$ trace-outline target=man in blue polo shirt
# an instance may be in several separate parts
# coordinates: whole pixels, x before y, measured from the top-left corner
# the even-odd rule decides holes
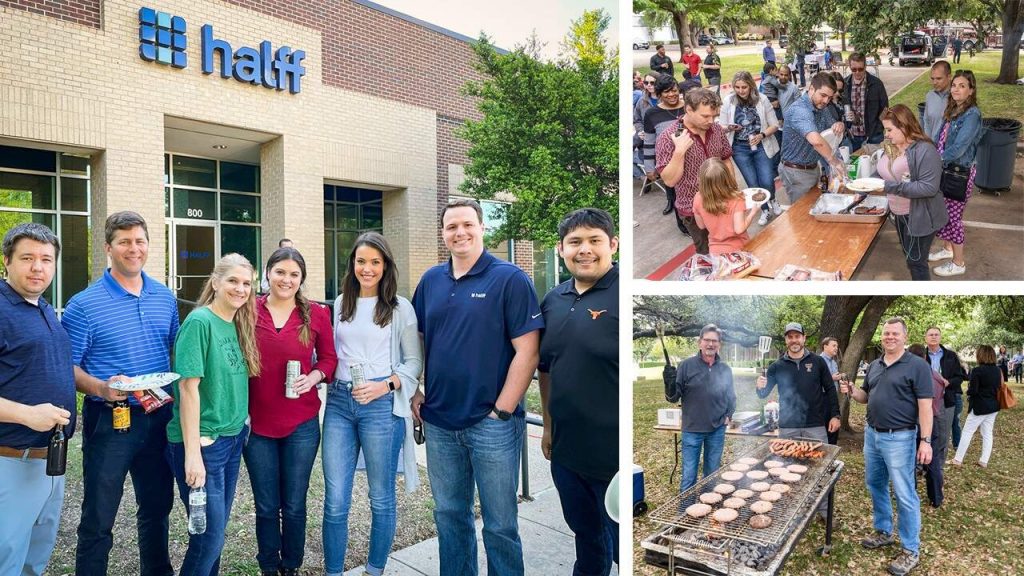
[[[425,422],[428,472],[436,505],[434,514],[439,538],[440,575],[477,574],[477,559],[473,507],[474,482],[479,493],[483,523],[483,538],[489,574],[513,575],[524,573],[521,541],[518,534],[517,503],[518,471],[525,426],[524,415],[519,405],[538,363],[539,333],[544,324],[530,278],[519,268],[496,258],[484,250],[482,209],[475,200],[455,200],[441,211],[442,237],[452,256],[449,261],[429,269],[422,277],[412,299],[424,343],[426,370],[424,391],[417,391],[411,401],[414,417]]]
[[[102,277],[71,299],[61,319],[71,339],[76,388],[88,396],[83,404],[84,437],[83,444],[83,476],[84,490],[75,571],[78,576],[106,574],[109,554],[113,544],[112,529],[122,496],[126,476],[130,471],[138,509],[137,518],[141,575],[173,575],[168,552],[168,516],[173,505],[173,476],[165,458],[166,427],[172,413],[168,404],[147,414],[134,397],[130,397],[130,432],[117,433],[112,426],[112,408],[106,403],[124,399],[129,395],[109,387],[112,382],[134,376],[170,370],[170,353],[179,325],[176,301],[169,289],[142,272],[148,256],[148,231],[145,220],[137,213],[128,211],[109,215],[105,227],[105,249],[111,264]]]
[[[812,78],[808,92],[787,108],[784,113],[780,176],[791,204],[796,202],[817,184],[820,176],[819,167],[819,158],[824,159],[832,168],[833,174],[845,174],[845,167],[840,159],[836,157],[828,143],[819,134],[833,125],[833,117],[825,109],[831,101],[837,87],[834,79],[826,72],[820,72]]]
[[[64,425],[68,441],[75,430],[75,393],[69,341],[52,308],[42,296],[53,279],[61,243],[50,229],[38,222],[16,225],[5,235],[2,245],[3,262],[8,280],[0,280],[0,369],[0,523],[0,574],[43,574],[55,544],[64,492],[65,477],[45,475],[47,447],[55,425]]]
[[[551,462],[551,474],[561,502],[562,513],[567,524],[574,533],[576,550],[575,573],[608,575],[613,562],[618,563],[617,526],[608,515],[604,505],[607,488],[618,469],[618,355],[619,297],[618,270],[612,259],[618,247],[613,220],[607,212],[594,208],[584,208],[569,214],[559,225],[558,252],[573,278],[550,290],[541,304],[545,325],[540,351],[539,380],[544,422],[542,451]]]

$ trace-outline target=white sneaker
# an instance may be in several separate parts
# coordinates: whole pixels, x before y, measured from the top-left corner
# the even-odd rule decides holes
[[[775,200],[772,200],[770,203],[772,207],[772,209],[775,215],[780,215],[783,213],[783,209],[781,205]]]
[[[766,225],[768,222],[768,212],[766,211],[762,211],[760,216],[758,220],[758,225],[762,226],[762,227]]]
[[[930,262],[934,262],[953,258],[953,253],[949,250],[944,248],[935,253],[930,253],[928,259]]]
[[[945,277],[950,276],[961,275],[966,272],[966,265],[962,266],[955,264],[951,259],[950,261],[940,266],[933,268],[933,271],[936,275]]]

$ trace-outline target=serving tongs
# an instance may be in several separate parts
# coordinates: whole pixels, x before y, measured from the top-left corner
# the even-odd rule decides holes
[[[836,214],[849,214],[851,210],[860,204],[865,201],[868,195],[867,193],[857,193],[855,200],[848,205]]]

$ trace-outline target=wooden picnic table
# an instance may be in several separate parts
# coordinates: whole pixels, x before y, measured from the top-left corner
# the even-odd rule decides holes
[[[849,223],[821,222],[813,218],[809,212],[821,194],[816,185],[781,215],[775,218],[744,246],[743,250],[754,254],[760,261],[760,266],[747,278],[762,279],[773,279],[780,268],[788,264],[830,272],[841,271],[843,280],[850,280],[866,255],[885,220],[875,223]]]

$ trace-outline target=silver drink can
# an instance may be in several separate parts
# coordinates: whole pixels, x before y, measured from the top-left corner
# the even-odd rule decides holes
[[[300,361],[287,361],[285,387],[285,397],[291,399],[296,399],[301,396],[294,390],[294,383],[300,374],[301,366]]]
[[[362,364],[349,364],[349,370],[352,380],[353,389],[358,389],[365,385],[367,382]]]

